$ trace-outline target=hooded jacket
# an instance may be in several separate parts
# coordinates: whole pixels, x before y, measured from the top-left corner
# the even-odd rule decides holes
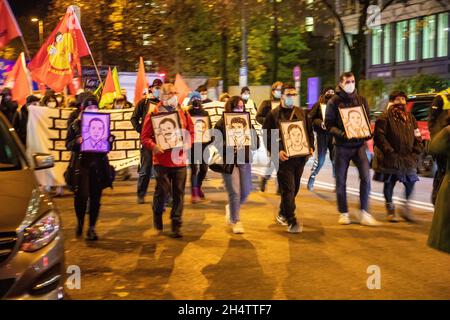
[[[335,90],[336,94],[328,101],[326,110],[325,121],[325,125],[329,133],[335,137],[335,145],[350,148],[358,148],[362,146],[367,139],[368,141],[371,137],[363,139],[348,139],[345,132],[345,128],[340,114],[339,109],[352,108],[350,107],[363,106],[367,116],[371,113],[366,99],[357,94],[356,88],[352,94],[348,94],[338,85]]]

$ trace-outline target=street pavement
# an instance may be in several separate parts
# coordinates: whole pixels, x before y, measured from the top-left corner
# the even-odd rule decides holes
[[[426,242],[433,213],[426,210],[413,209],[420,222],[416,224],[401,223],[393,224],[386,222],[383,201],[371,200],[371,210],[375,217],[385,223],[380,227],[365,227],[355,224],[348,226],[338,226],[334,191],[319,188],[313,193],[307,191],[304,184],[297,198],[297,215],[304,225],[302,234],[288,234],[285,228],[275,223],[274,219],[279,203],[273,179],[265,193],[258,192],[258,176],[254,175],[254,190],[241,210],[241,218],[246,232],[242,235],[234,235],[225,223],[224,212],[227,197],[219,175],[210,172],[204,188],[208,202],[192,205],[188,193],[185,198],[183,239],[168,238],[170,227],[169,211],[164,214],[165,231],[159,235],[152,227],[151,204],[154,182],[150,184],[146,205],[136,205],[136,180],[116,182],[113,190],[105,190],[97,229],[100,239],[97,243],[89,243],[75,238],[75,216],[71,194],[55,200],[62,214],[67,266],[76,265],[81,268],[81,289],[66,290],[68,299],[450,299],[450,255],[428,248]],[[372,274],[367,271],[370,266],[379,266],[381,289],[368,289],[367,281]],[[352,210],[356,211],[359,198],[350,194],[349,201]],[[304,176],[309,173],[309,163]]]

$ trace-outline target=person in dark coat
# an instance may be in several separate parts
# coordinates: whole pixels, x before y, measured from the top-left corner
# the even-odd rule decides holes
[[[204,104],[212,102],[212,100],[208,98],[208,89],[206,85],[201,85],[195,90],[200,94],[201,98],[201,103]]]
[[[391,222],[398,222],[393,199],[393,193],[396,182],[404,183],[406,203],[405,208],[401,215],[406,220],[412,222],[415,220],[409,209],[408,201],[413,191],[415,183],[419,180],[417,173],[417,169],[419,156],[422,151],[421,136],[416,120],[413,115],[405,110],[407,97],[405,93],[400,91],[395,91],[390,94],[388,107],[376,121],[374,135],[374,159],[372,164],[375,172],[374,176],[374,180],[384,183],[384,194],[388,220]]]
[[[436,199],[435,209],[428,240],[428,245],[433,248],[440,250],[447,253],[450,253],[450,203],[449,199],[450,191],[450,121],[448,121],[447,126],[442,129],[431,141],[430,146],[430,152],[434,155],[445,155],[447,160],[446,169],[446,173],[439,188]]]
[[[313,191],[315,179],[319,173],[325,161],[327,150],[329,150],[330,158],[331,159],[334,173],[334,155],[333,138],[326,130],[324,119],[324,112],[326,109],[326,105],[328,101],[334,94],[334,88],[328,87],[323,90],[318,102],[314,104],[308,115],[312,122],[313,128],[316,133],[316,155],[307,186],[309,191]]]
[[[91,241],[97,241],[98,237],[95,230],[96,223],[98,219],[100,209],[102,190],[108,187],[112,187],[112,178],[113,174],[109,164],[107,153],[88,153],[81,152],[81,144],[83,143],[81,125],[81,113],[79,118],[73,121],[68,130],[66,140],[66,148],[73,153],[71,163],[71,173],[73,176],[74,186],[74,205],[78,222],[76,230],[76,236],[81,237],[83,230],[85,217],[87,209],[89,208],[89,228],[87,232],[86,240]],[[98,111],[98,100],[93,96],[86,99],[82,104],[83,110],[90,111]],[[115,137],[110,136],[108,140],[111,145]]]
[[[271,89],[271,99],[263,101],[259,107],[257,111],[256,120],[259,124],[263,125],[266,117],[273,109],[277,108],[280,104],[281,99],[283,83],[278,81],[273,83]],[[272,162],[269,162],[264,175],[261,179],[260,184],[260,191],[264,192],[274,169],[274,166]]]
[[[26,146],[27,131],[28,115],[28,107],[31,106],[38,106],[41,104],[39,103],[40,99],[39,98],[33,95],[31,95],[27,97],[26,102],[15,115],[14,119],[13,120],[13,126],[15,129],[18,135],[24,146]]]
[[[190,151],[191,181],[191,199],[192,203],[196,203],[206,198],[202,189],[202,184],[208,171],[208,166],[207,161],[209,158],[209,149],[208,147],[211,142],[211,137],[207,142],[196,142],[194,141],[192,149]],[[209,130],[211,122],[209,114],[202,106],[202,96],[197,92],[195,92],[191,95],[189,104],[190,106],[189,113],[193,122],[195,131],[199,130],[200,131]],[[198,120],[194,117],[207,117]],[[207,122],[203,121],[207,118]]]
[[[149,96],[139,101],[130,120],[135,130],[140,134],[141,134],[145,118],[149,110],[153,110],[159,103],[159,93],[163,82],[159,79],[155,79],[149,89]],[[145,204],[145,198],[152,173],[153,162],[152,161],[152,150],[148,148],[144,148],[141,143],[140,154],[140,163],[138,169],[137,198],[137,204]]]
[[[18,107],[18,103],[17,102],[13,100],[12,95],[11,89],[7,88],[3,88],[1,92],[0,93],[0,113],[1,111],[12,125],[13,123],[14,118],[16,115]]]

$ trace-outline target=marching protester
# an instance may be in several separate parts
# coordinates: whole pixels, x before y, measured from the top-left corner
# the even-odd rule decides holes
[[[200,142],[194,141],[193,146],[190,151],[191,181],[191,202],[196,203],[206,198],[202,189],[202,183],[206,176],[208,169],[207,161],[209,158],[209,149],[208,147],[211,142],[211,135],[209,135],[208,141],[203,141],[203,138]],[[189,104],[191,107],[189,113],[193,121],[195,134],[198,134],[201,139],[207,130],[208,132],[211,123],[209,114],[202,106],[203,97],[197,92],[195,92],[191,95]],[[196,117],[203,117],[200,119],[196,120]],[[205,121],[205,116],[207,120],[207,124]]]
[[[69,174],[73,184],[74,198],[74,203],[77,219],[76,237],[81,237],[83,233],[84,223],[86,212],[89,209],[89,226],[86,237],[87,241],[96,241],[98,238],[95,228],[99,215],[103,188],[112,187],[114,173],[109,164],[107,153],[85,152],[81,152],[81,144],[83,143],[81,123],[82,111],[78,118],[69,126],[67,134],[66,143],[67,149],[73,153],[73,158],[69,168]],[[83,110],[95,112],[98,111],[98,100],[93,96],[84,100],[82,104]],[[115,137],[110,136],[108,141],[111,145]]]
[[[44,106],[50,108],[59,108],[59,104],[56,96],[54,92],[53,91],[49,91],[43,96],[41,102],[42,106]]]
[[[33,95],[27,96],[26,103],[17,111],[13,120],[13,126],[15,129],[18,135],[24,146],[26,146],[27,129],[28,117],[28,107],[31,106],[40,106],[40,99]]]
[[[372,164],[375,172],[374,176],[374,180],[384,183],[384,195],[388,221],[393,222],[399,222],[393,201],[393,193],[396,182],[404,183],[405,189],[405,197],[406,201],[404,211],[401,212],[401,217],[407,221],[414,222],[415,220],[410,210],[408,201],[413,191],[415,183],[419,180],[417,173],[417,169],[419,156],[422,150],[421,141],[421,135],[416,120],[413,115],[405,110],[406,106],[406,93],[399,91],[395,91],[390,94],[388,107],[376,121],[374,133],[374,158]]]
[[[203,104],[207,103],[212,102],[212,100],[208,98],[208,89],[206,85],[202,85],[198,87],[196,91],[197,92],[201,95],[201,103]]]
[[[18,108],[18,105],[16,101],[12,100],[12,94],[11,89],[7,88],[3,88],[1,92],[0,93],[0,110],[8,120],[11,124],[12,124]]]
[[[301,178],[307,160],[313,153],[314,136],[310,120],[305,113],[300,107],[295,106],[295,102],[298,98],[297,92],[295,86],[286,84],[282,88],[281,104],[267,114],[263,127],[267,132],[267,136],[265,140],[266,147],[275,163],[279,162],[279,167],[277,172],[277,176],[281,194],[279,212],[276,218],[277,222],[282,225],[288,226],[287,232],[291,233],[298,233],[302,232],[302,222],[299,223],[295,215],[296,209],[295,199],[299,191]],[[304,139],[310,147],[306,147],[306,155],[295,157],[289,157],[287,150],[288,146],[283,142],[278,143],[278,145],[272,145],[275,139],[272,136],[275,130],[281,130],[281,121],[302,121],[304,125]],[[292,130],[297,132],[299,137],[302,133],[301,128],[292,123],[288,128],[288,132]],[[290,137],[292,141],[295,138]],[[304,140],[299,142],[303,144]]]
[[[256,112],[256,104],[250,97],[250,89],[247,87],[243,87],[241,90],[241,97],[244,101],[246,109],[246,110],[250,112],[253,108]]]
[[[340,112],[346,109],[360,106],[359,122],[362,116],[368,118],[369,112],[369,107],[366,99],[357,93],[354,74],[350,72],[344,72],[339,79],[339,84],[335,90],[336,94],[328,101],[325,116],[325,125],[328,132],[335,138],[335,159],[336,189],[338,209],[340,215],[339,224],[346,225],[351,224],[351,221],[348,208],[346,187],[348,168],[352,160],[359,172],[360,186],[360,210],[357,215],[360,225],[377,226],[381,224],[369,213],[369,196],[371,184],[370,177],[370,167],[366,152],[366,148],[365,141],[371,138],[369,131],[366,137],[348,137],[344,125]],[[358,129],[363,130],[361,124],[357,122]]]
[[[284,84],[278,81],[273,83],[271,89],[271,99],[263,101],[259,107],[257,111],[256,120],[259,124],[264,125],[266,117],[272,110],[276,108],[280,105],[281,93],[283,85]],[[264,175],[261,179],[260,186],[260,191],[264,192],[268,181],[269,180],[274,169],[272,162],[269,162]]]
[[[438,156],[442,155],[446,157],[447,161],[446,168],[446,173],[442,181],[438,190],[435,205],[435,209],[428,240],[428,244],[433,248],[449,253],[450,253],[450,211],[449,207],[450,181],[450,118],[447,118],[447,125],[437,133],[431,141],[430,146],[430,152],[434,155]]]
[[[434,100],[430,108],[429,113],[428,126],[431,140],[445,127],[450,117],[450,87],[437,95]],[[447,156],[444,154],[439,154],[434,156],[437,167],[433,182],[433,187],[431,199],[434,205],[436,200],[438,190],[441,183],[444,177],[446,172],[447,160]]]
[[[308,115],[312,122],[313,128],[316,134],[316,149],[314,162],[311,171],[307,186],[309,191],[313,191],[314,187],[315,179],[323,166],[326,158],[327,150],[329,151],[330,158],[333,168],[333,176],[334,174],[334,155],[333,138],[326,130],[324,119],[327,101],[328,102],[334,94],[334,88],[328,87],[323,90],[318,102],[314,104]]]
[[[64,95],[65,94],[59,93],[55,95],[58,105],[59,108],[66,108],[66,103]]]
[[[153,156],[153,162],[156,173],[156,186],[153,199],[153,219],[155,228],[160,231],[164,230],[162,216],[165,209],[165,203],[168,195],[171,191],[173,201],[171,212],[171,216],[172,223],[170,236],[176,238],[182,237],[181,231],[185,189],[186,182],[187,150],[191,148],[192,143],[194,136],[194,130],[192,121],[189,113],[183,111],[179,106],[175,88],[173,84],[165,84],[161,86],[160,97],[161,101],[155,108],[146,115],[141,134],[141,141],[144,148],[152,150]],[[170,112],[176,113],[178,118],[183,137],[180,147],[169,148],[165,149],[156,138],[155,128],[153,127],[152,118]],[[161,135],[170,139],[178,134],[173,123],[175,121],[166,117],[165,126]],[[182,139],[178,135],[177,140]],[[160,126],[164,120],[161,120]]]
[[[240,234],[244,233],[244,228],[240,218],[240,211],[241,207],[246,201],[251,191],[252,187],[251,167],[252,157],[251,150],[255,150],[259,148],[259,142],[255,131],[252,125],[245,122],[242,118],[238,118],[238,123],[235,128],[239,127],[241,134],[250,129],[250,137],[246,136],[245,139],[250,141],[251,145],[236,146],[226,145],[226,126],[223,114],[222,118],[216,123],[215,128],[222,134],[223,140],[219,139],[214,139],[214,146],[222,152],[224,163],[230,164],[230,173],[222,173],[223,178],[228,197],[228,203],[225,210],[227,223],[232,226],[232,232],[236,234]],[[238,96],[232,96],[225,106],[224,112],[240,113],[245,112],[245,104],[242,98]]]
[[[129,102],[127,100],[126,96],[122,94],[120,95],[118,95],[113,101],[113,109],[128,109],[133,107],[133,105]]]
[[[159,98],[159,93],[163,82],[159,79],[155,79],[149,89],[148,97],[140,100],[134,111],[130,120],[134,128],[138,133],[142,134],[142,129],[145,118],[149,110],[153,110],[160,101]],[[146,148],[145,149],[141,143],[140,154],[140,163],[138,169],[137,198],[137,204],[144,204],[150,179],[152,174],[152,151]]]

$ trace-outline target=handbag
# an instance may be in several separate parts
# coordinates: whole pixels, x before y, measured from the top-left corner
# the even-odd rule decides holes
[[[216,151],[212,156],[210,161],[209,163],[209,167],[212,171],[225,174],[230,174],[232,173],[234,168],[234,164],[228,164],[224,163],[223,159],[219,152]]]

